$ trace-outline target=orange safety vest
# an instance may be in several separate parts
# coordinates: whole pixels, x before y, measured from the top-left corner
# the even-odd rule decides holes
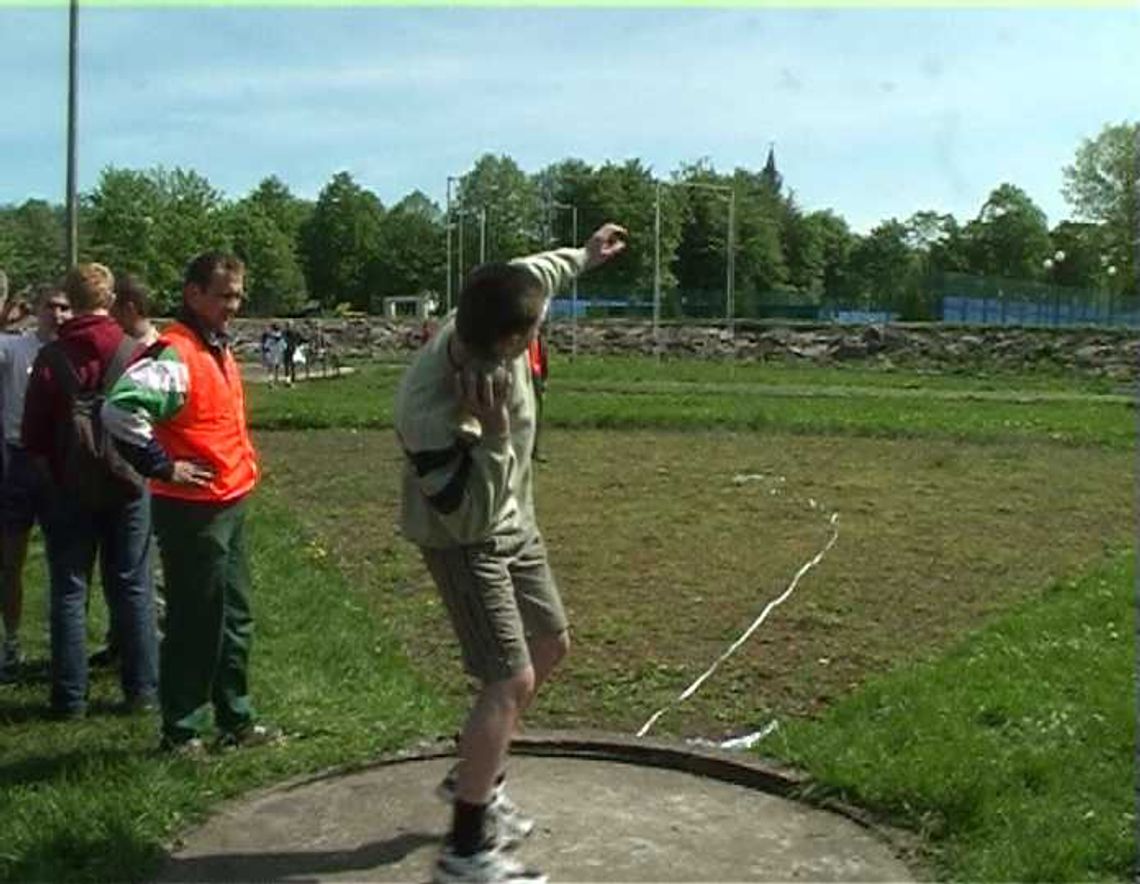
[[[234,501],[249,493],[256,483],[258,475],[256,456],[247,429],[244,394],[239,367],[231,352],[227,348],[220,359],[193,330],[178,321],[163,330],[159,341],[174,348],[189,374],[188,395],[182,408],[170,420],[155,424],[154,431],[156,440],[172,460],[192,460],[210,466],[216,474],[207,487],[174,484],[152,479],[151,488],[154,495],[191,501],[222,503]]]
[[[527,357],[532,376],[542,379],[546,378],[548,374],[548,364],[546,347],[541,335],[539,335],[528,344]]]

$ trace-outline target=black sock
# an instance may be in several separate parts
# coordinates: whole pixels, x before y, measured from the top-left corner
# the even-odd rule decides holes
[[[456,854],[463,856],[470,856],[477,852],[485,845],[485,821],[487,805],[469,803],[458,799],[454,802],[452,828],[450,838]]]

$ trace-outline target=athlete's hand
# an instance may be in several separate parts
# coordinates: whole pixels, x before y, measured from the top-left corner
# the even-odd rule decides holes
[[[455,379],[457,395],[463,409],[479,420],[485,435],[500,437],[508,435],[510,431],[509,406],[512,378],[509,368],[499,366],[489,371],[469,367],[456,372]]]
[[[587,252],[586,271],[605,263],[626,249],[627,244],[628,230],[612,222],[606,222],[589,237],[584,246]]]
[[[207,487],[215,476],[214,470],[210,467],[201,463],[187,460],[176,460],[173,465],[173,469],[170,480],[171,484],[199,487]]]

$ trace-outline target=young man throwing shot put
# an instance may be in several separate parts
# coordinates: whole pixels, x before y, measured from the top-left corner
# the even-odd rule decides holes
[[[503,791],[505,756],[521,715],[569,647],[567,620],[535,518],[531,468],[536,409],[526,351],[544,319],[550,298],[578,274],[604,263],[625,249],[625,229],[608,222],[591,235],[583,248],[566,248],[475,269],[460,291],[457,310],[418,353],[403,378],[396,397],[395,428],[406,457],[402,497],[402,529],[407,538],[418,545],[445,604],[457,636],[466,670],[482,685],[459,742],[460,761],[438,790],[454,803],[451,830],[434,870],[435,882],[539,882],[546,878],[503,853],[534,829]]]

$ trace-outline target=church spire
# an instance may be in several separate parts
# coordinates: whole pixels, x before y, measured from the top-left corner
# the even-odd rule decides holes
[[[761,180],[769,187],[773,194],[779,195],[782,187],[782,177],[778,171],[776,165],[774,150],[774,142],[769,142],[769,149],[766,162],[761,174]]]

